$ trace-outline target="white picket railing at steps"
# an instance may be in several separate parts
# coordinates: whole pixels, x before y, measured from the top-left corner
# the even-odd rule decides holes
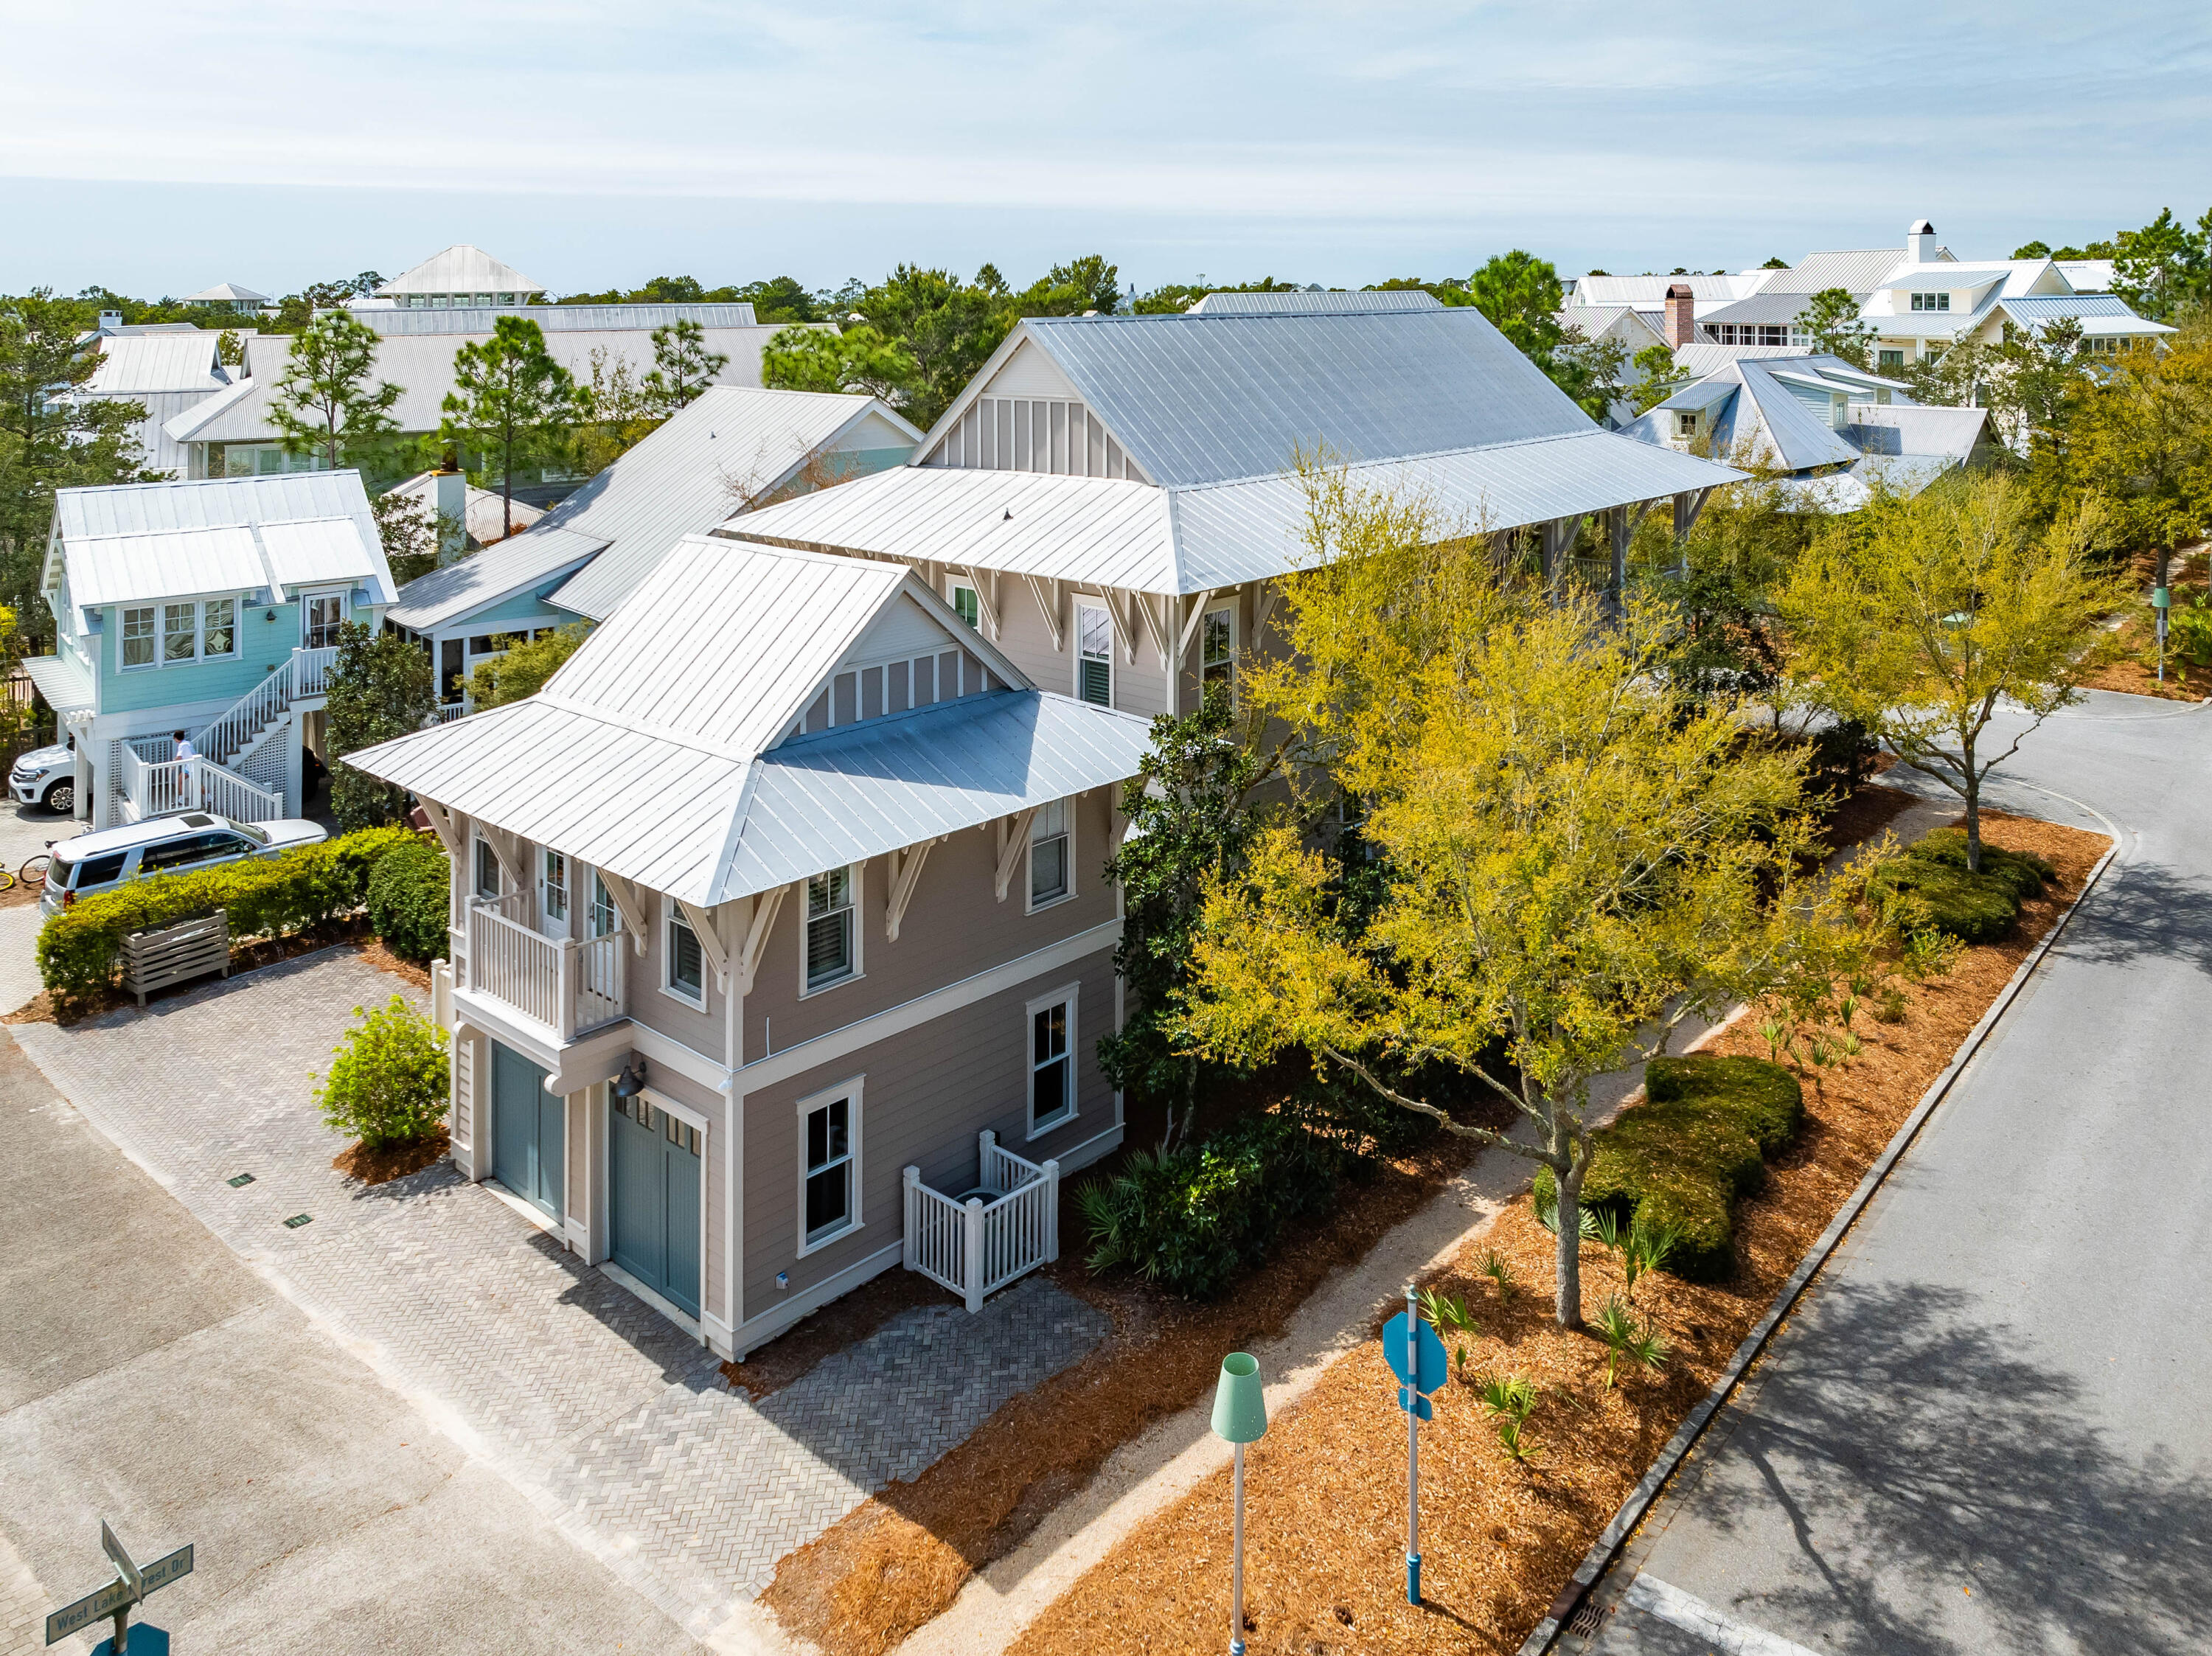
[[[285,715],[296,700],[325,695],[330,670],[337,653],[335,647],[299,649],[203,730],[197,744],[203,754],[220,765],[229,766],[246,754],[269,728]]]
[[[998,1145],[993,1130],[979,1133],[979,1190],[993,1195],[972,1194],[959,1202],[922,1184],[918,1167],[904,1168],[903,1265],[962,1296],[969,1312],[978,1312],[988,1295],[1058,1257],[1059,1165],[1056,1160],[1034,1164]]]
[[[127,740],[118,747],[116,799],[118,814],[125,823],[195,810],[210,811],[241,822],[257,822],[283,819],[286,815],[283,798],[205,758],[149,761]]]

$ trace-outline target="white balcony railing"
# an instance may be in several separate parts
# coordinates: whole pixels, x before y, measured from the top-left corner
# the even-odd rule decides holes
[[[1058,1257],[1059,1167],[1056,1160],[1034,1164],[998,1145],[994,1132],[986,1129],[979,1136],[979,1187],[957,1201],[922,1184],[917,1167],[904,1168],[904,1265],[962,1296],[969,1312],[978,1311],[988,1295]]]
[[[552,938],[503,910],[520,907],[514,900],[528,894],[517,893],[496,903],[472,899],[468,913],[467,948],[462,966],[468,987],[506,1003],[521,1014],[550,1028],[563,1042],[626,1016],[626,955],[629,938],[621,932],[588,940]]]
[[[193,810],[209,810],[243,823],[277,820],[286,816],[283,798],[204,758],[149,761],[128,741],[117,749],[116,804],[123,821],[128,823]]]

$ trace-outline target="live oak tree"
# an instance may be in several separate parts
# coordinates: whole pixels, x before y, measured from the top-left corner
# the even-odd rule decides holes
[[[320,312],[295,335],[284,369],[276,382],[267,415],[288,454],[306,455],[319,452],[327,468],[337,469],[343,454],[357,463],[390,439],[398,428],[392,413],[403,389],[389,382],[371,383],[381,337],[342,309]]]
[[[429,659],[422,646],[362,622],[348,622],[340,627],[337,652],[327,677],[326,742],[331,760],[331,809],[343,831],[398,822],[405,813],[405,792],[342,762],[344,756],[422,728],[435,714],[434,682]]]
[[[1796,751],[1747,739],[1739,705],[1722,696],[1692,702],[1656,670],[1671,648],[1678,619],[1668,605],[1632,591],[1618,622],[1586,591],[1552,597],[1501,583],[1486,545],[1413,500],[1369,494],[1310,469],[1309,549],[1325,556],[1288,581],[1278,606],[1291,656],[1247,673],[1244,695],[1289,727],[1300,786],[1336,788],[1364,803],[1363,837],[1381,859],[1382,895],[1352,907],[1331,884],[1330,864],[1288,825],[1261,833],[1239,877],[1218,883],[1201,911],[1182,1036],[1194,1052],[1249,1065],[1293,1047],[1459,1135],[1504,1148],[1552,1169],[1558,1190],[1556,1319],[1565,1328],[1580,1324],[1579,1196],[1590,1157],[1590,1082],[1658,1052],[1682,1019],[1765,995],[1828,982],[1862,951],[1847,881],[1808,883],[1813,849]],[[1523,1138],[1461,1122],[1407,1079],[1442,1065],[1510,1103],[1534,1132]]]
[[[2109,516],[2100,502],[2087,501],[2039,525],[2026,487],[2002,472],[1942,481],[1909,500],[1880,495],[1860,513],[1832,521],[1812,544],[1777,597],[1788,637],[1789,673],[1806,695],[1839,715],[1862,720],[1893,753],[1958,793],[1965,804],[1969,869],[1981,867],[1981,793],[1990,773],[2014,756],[2027,732],[2075,700],[2099,622],[2124,596],[2091,556]],[[2004,702],[2027,714],[2027,725],[2005,741],[1989,728]]]
[[[497,470],[503,502],[502,534],[512,535],[514,476],[519,466],[558,456],[573,427],[589,415],[573,376],[548,350],[540,325],[527,318],[506,314],[495,318],[491,338],[465,343],[455,355],[455,387],[443,400],[440,436],[476,457],[483,471]]]

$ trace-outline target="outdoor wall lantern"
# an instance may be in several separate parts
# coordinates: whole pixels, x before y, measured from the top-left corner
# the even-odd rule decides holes
[[[1264,1392],[1255,1357],[1238,1351],[1224,1357],[1218,1379],[1212,1422],[1212,1432],[1234,1446],[1232,1541],[1232,1588],[1230,1656],[1245,1656],[1243,1586],[1244,1451],[1247,1443],[1258,1441],[1267,1429]]]
[[[637,1096],[646,1087],[645,1062],[641,1057],[633,1052],[613,1083],[611,1094],[617,1099],[626,1101]]]

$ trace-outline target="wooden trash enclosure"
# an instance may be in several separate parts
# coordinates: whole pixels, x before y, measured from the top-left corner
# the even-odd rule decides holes
[[[149,993],[217,970],[227,979],[230,955],[227,910],[162,928],[128,934],[123,941],[124,987],[136,993],[139,1006],[143,1009]]]

